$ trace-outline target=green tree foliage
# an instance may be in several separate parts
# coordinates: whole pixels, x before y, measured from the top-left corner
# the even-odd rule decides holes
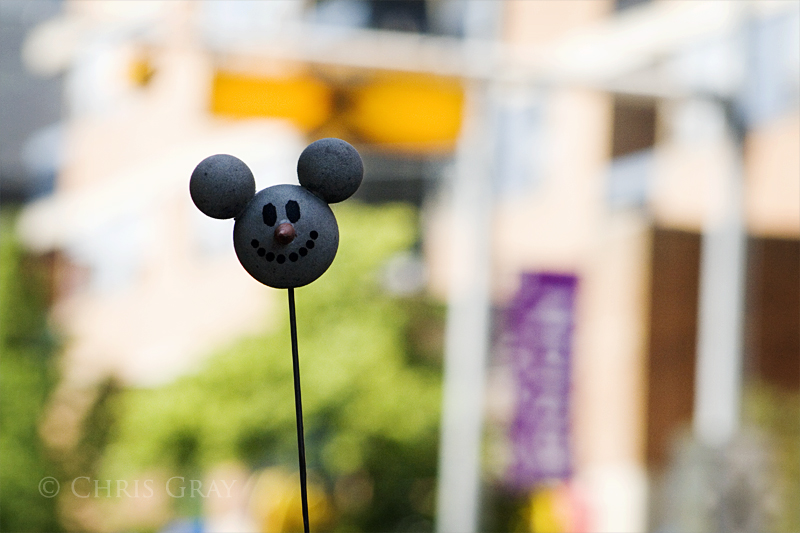
[[[780,499],[771,529],[777,533],[786,533],[800,531],[800,464],[800,394],[796,391],[785,390],[762,383],[752,383],[746,388],[743,404],[745,421],[752,424],[767,435],[773,448],[773,459],[775,463],[775,478],[772,482],[773,489],[776,489]]]
[[[424,529],[432,523],[440,400],[440,338],[443,310],[422,297],[400,298],[385,294],[379,277],[388,258],[413,246],[416,238],[416,211],[404,206],[374,207],[351,205],[336,208],[342,238],[337,258],[328,272],[313,284],[296,290],[301,375],[309,470],[327,482],[329,488],[340,478],[357,474],[369,477],[373,496],[370,504],[353,512],[339,510],[338,527],[345,530],[381,530]],[[179,476],[205,471],[221,461],[236,459],[257,468],[276,464],[296,468],[297,457],[291,352],[285,291],[279,291],[277,308],[285,317],[280,326],[258,336],[242,339],[210,358],[202,371],[160,388],[122,393],[118,407],[118,424],[105,458],[108,477],[129,476],[153,467],[163,467]],[[269,290],[254,283],[253,290]]]
[[[47,476],[59,477],[52,464],[47,461],[37,427],[45,400],[53,382],[52,361],[57,346],[46,322],[46,286],[41,265],[24,256],[13,237],[11,217],[6,214],[0,222],[0,531],[59,531],[55,510],[55,499],[44,498],[38,491],[39,480]]]

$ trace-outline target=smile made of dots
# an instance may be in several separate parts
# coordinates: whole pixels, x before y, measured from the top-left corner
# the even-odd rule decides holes
[[[319,236],[318,231],[312,230],[309,235],[312,239],[306,240],[305,247],[301,247],[297,252],[293,252],[288,255],[290,261],[295,262],[299,260],[301,256],[304,257],[308,254],[308,250],[313,249],[315,245],[315,241]],[[257,254],[265,258],[268,262],[277,261],[278,264],[282,264],[286,262],[286,256],[283,254],[274,254],[272,251],[267,253],[265,249],[261,247],[259,242],[256,238],[251,241],[251,246],[257,249]]]

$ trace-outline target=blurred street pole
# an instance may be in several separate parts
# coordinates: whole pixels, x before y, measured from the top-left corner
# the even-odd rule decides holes
[[[700,267],[693,431],[697,439],[706,446],[720,447],[728,443],[739,429],[742,390],[746,257],[746,231],[744,217],[744,144],[746,129],[740,97],[745,80],[742,76],[729,85],[733,88],[732,93],[714,99],[719,112],[724,118],[724,142],[728,150],[729,162],[723,185],[719,191],[721,198],[719,212],[708,212],[702,236]],[[740,32],[744,37],[744,52],[748,51],[748,6],[744,5]]]
[[[730,168],[725,180],[723,212],[708,220],[702,236],[699,295],[696,382],[693,426],[695,434],[702,443],[711,446],[724,445],[738,430],[741,395],[744,298],[745,248],[746,239],[742,209],[743,192],[742,135],[729,110],[726,131],[731,151]],[[720,107],[732,107],[721,103]]]
[[[445,339],[442,413],[437,494],[436,530],[440,533],[475,533],[478,528],[480,503],[481,469],[481,446],[483,430],[485,385],[490,333],[490,286],[492,247],[492,173],[495,162],[495,96],[492,82],[473,80],[466,82],[464,124],[456,152],[453,173],[450,177],[451,234],[450,281]],[[465,3],[464,37],[467,48],[472,41],[476,47],[479,40],[497,39],[503,5],[499,2],[481,2],[472,0]]]
[[[450,189],[452,210],[451,235],[451,273],[445,343],[442,417],[437,500],[437,531],[441,533],[471,533],[477,531],[481,463],[480,452],[482,437],[485,377],[490,322],[491,212],[492,205],[490,177],[493,147],[487,90],[484,83],[474,81],[467,93],[469,123],[459,145]]]

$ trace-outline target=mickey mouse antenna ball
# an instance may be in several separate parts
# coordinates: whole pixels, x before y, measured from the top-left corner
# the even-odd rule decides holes
[[[356,149],[341,139],[327,138],[311,143],[298,158],[297,172],[300,186],[285,184],[269,187],[256,193],[253,174],[246,164],[235,156],[220,154],[207,157],[193,171],[190,181],[191,198],[200,211],[212,218],[223,219],[234,218],[233,243],[238,259],[247,272],[260,283],[271,287],[288,289],[301,490],[302,509],[305,533],[309,533],[306,471],[294,293],[294,288],[309,284],[321,276],[333,262],[338,248],[339,234],[336,219],[328,204],[344,201],[355,193],[363,178],[363,163]]]

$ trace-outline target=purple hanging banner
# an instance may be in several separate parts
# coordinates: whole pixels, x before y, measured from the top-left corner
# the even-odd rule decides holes
[[[523,275],[519,291],[511,305],[508,316],[508,330],[511,352],[511,367],[516,384],[517,400],[514,417],[510,431],[513,458],[509,476],[511,484],[519,488],[527,488],[546,480],[568,479],[571,473],[570,430],[570,377],[575,298],[578,280],[576,276],[544,273],[529,273]]]

